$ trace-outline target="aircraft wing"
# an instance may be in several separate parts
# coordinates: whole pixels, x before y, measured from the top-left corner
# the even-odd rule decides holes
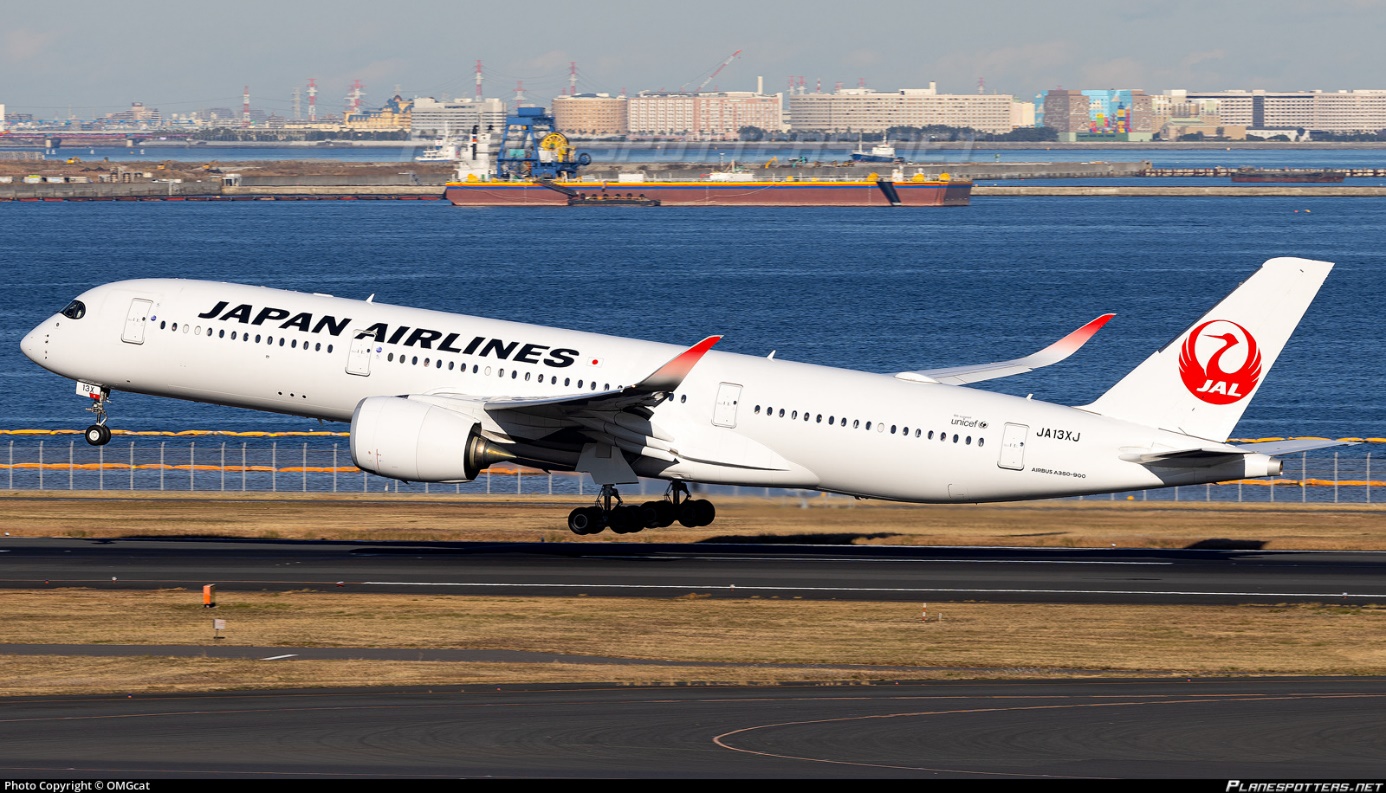
[[[1042,350],[1026,357],[1000,362],[925,370],[901,372],[895,375],[899,379],[916,382],[961,385],[1020,374],[1057,363],[1072,355],[1112,318],[1115,314],[1109,313],[1098,317]]]
[[[675,462],[679,453],[673,444],[673,434],[654,424],[650,408],[660,403],[676,390],[698,362],[722,337],[710,336],[677,355],[636,384],[617,389],[544,397],[478,397],[466,394],[434,392],[424,396],[428,401],[461,412],[477,415],[484,413],[494,424],[491,431],[498,431],[509,441],[547,450],[558,458],[573,453],[584,443],[593,442],[617,447],[632,454]]]

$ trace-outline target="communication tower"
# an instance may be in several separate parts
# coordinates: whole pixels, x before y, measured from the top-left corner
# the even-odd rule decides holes
[[[250,109],[250,94],[248,85],[244,87],[243,98],[243,104],[241,124],[242,129],[251,127]]]
[[[310,78],[308,82],[307,94],[309,99],[308,120],[311,123],[316,123],[317,118],[316,113],[316,102],[317,88],[315,78]]]
[[[576,95],[577,72],[576,67],[576,62],[570,62],[569,86],[568,93],[571,97]]]
[[[295,87],[292,92],[291,98],[294,116],[295,121],[301,120],[301,92],[299,88]]]
[[[478,59],[475,66],[475,98],[478,103],[483,99],[483,66],[482,61]]]
[[[362,101],[364,95],[363,86],[360,79],[355,79],[353,83],[352,89],[346,98],[347,106],[347,113],[352,114],[360,112]]]

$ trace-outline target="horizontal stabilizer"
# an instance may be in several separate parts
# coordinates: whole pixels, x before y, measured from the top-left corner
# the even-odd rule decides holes
[[[917,382],[961,385],[1022,374],[1063,361],[1074,353],[1115,315],[1108,313],[1098,317],[1042,350],[1026,357],[1000,362],[917,371],[901,372],[895,376],[900,379]]]
[[[1316,438],[1304,438],[1279,441],[1269,441],[1234,444],[1235,448],[1250,453],[1256,453],[1275,456],[1298,453],[1339,446],[1347,446],[1356,445],[1357,441],[1344,441]]]

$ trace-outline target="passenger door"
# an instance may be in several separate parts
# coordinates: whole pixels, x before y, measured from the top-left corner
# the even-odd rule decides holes
[[[1024,425],[1007,423],[1004,427],[998,466],[1005,469],[1024,470],[1024,448],[1028,433],[1028,426]]]
[[[732,428],[736,426],[736,413],[742,386],[738,384],[721,383],[718,390],[712,423],[717,426]]]
[[[346,370],[349,374],[361,376],[369,376],[371,372],[371,360],[375,339],[371,337],[353,339],[351,343]]]
[[[151,299],[133,299],[127,313],[122,333],[122,341],[132,344],[143,344],[146,324],[152,305]]]

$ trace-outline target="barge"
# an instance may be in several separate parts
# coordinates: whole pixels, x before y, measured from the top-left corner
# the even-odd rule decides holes
[[[862,178],[760,178],[753,172],[741,170],[714,171],[694,179],[652,179],[641,173],[621,174],[615,181],[579,177],[579,169],[591,163],[590,155],[576,153],[564,135],[553,128],[553,120],[539,107],[520,107],[507,119],[507,129],[498,135],[474,129],[463,149],[455,179],[445,185],[444,198],[456,206],[569,206],[578,202],[616,199],[643,200],[669,206],[965,206],[970,203],[971,181],[927,177],[920,171],[908,176],[898,167],[888,175],[873,174]]]

